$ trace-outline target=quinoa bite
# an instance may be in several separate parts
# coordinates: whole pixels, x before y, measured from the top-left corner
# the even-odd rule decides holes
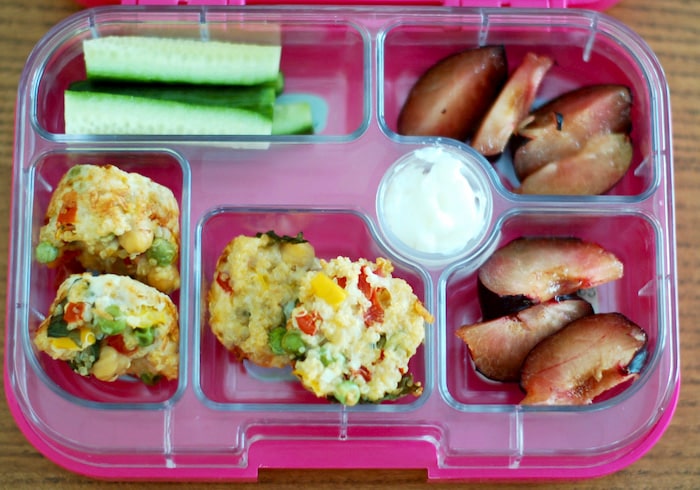
[[[179,205],[171,190],[138,173],[124,171],[112,165],[81,164],[73,167],[64,174],[53,192],[46,212],[44,225],[40,229],[35,255],[38,261],[54,267],[74,259],[87,271],[127,275],[167,293],[180,288],[180,278],[178,266],[180,242]]]
[[[339,257],[326,261],[321,259],[321,271],[309,271],[302,280],[298,302],[290,315],[282,341],[296,347],[293,373],[300,379],[303,386],[318,396],[333,399],[349,406],[362,402],[378,402],[399,398],[408,394],[421,395],[422,387],[409,371],[409,362],[425,338],[425,323],[433,322],[433,317],[414,293],[410,285],[403,279],[392,277],[393,265],[388,259],[378,258],[374,262],[364,259],[353,261],[346,257]]]
[[[99,380],[111,382],[125,375],[135,376],[149,385],[164,377],[169,380],[177,379],[179,362],[179,322],[177,309],[170,297],[152,287],[128,277],[110,274],[94,275],[90,273],[72,274],[62,282],[45,318],[34,333],[33,340],[38,350],[47,354],[54,359],[68,362],[73,370],[83,376],[93,376]]]
[[[270,333],[274,328],[286,324],[285,310],[291,309],[297,300],[300,281],[306,273],[319,267],[314,248],[300,235],[296,237],[280,236],[269,232],[252,236],[240,235],[231,240],[220,254],[207,296],[210,328],[222,345],[242,359],[246,359],[258,365],[266,367],[284,367],[290,364],[291,356],[285,351],[273,351],[270,342]]]

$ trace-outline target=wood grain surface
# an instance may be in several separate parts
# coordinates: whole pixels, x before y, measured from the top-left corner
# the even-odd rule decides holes
[[[596,479],[576,482],[514,483],[473,482],[457,483],[427,483],[425,471],[418,469],[409,471],[355,470],[260,470],[258,483],[239,483],[235,488],[319,488],[414,489],[430,485],[430,489],[459,487],[470,488],[618,488],[700,488],[700,326],[694,323],[700,316],[700,255],[697,245],[700,241],[700,0],[624,0],[607,12],[640,34],[650,45],[664,68],[670,87],[672,103],[677,230],[677,243],[682,381],[680,400],[672,422],[659,442],[639,460],[617,473]],[[0,268],[2,272],[0,292],[4,299],[6,290],[11,172],[13,161],[14,108],[19,77],[28,54],[37,41],[55,24],[81,7],[71,0],[0,0],[0,220]],[[38,453],[19,431],[5,403],[0,403],[0,489],[144,488],[144,483],[98,482],[62,469]],[[232,488],[231,483],[214,482],[205,484],[168,483],[148,484],[148,488],[172,487],[177,488]],[[5,318],[5,305],[3,300],[0,310]]]

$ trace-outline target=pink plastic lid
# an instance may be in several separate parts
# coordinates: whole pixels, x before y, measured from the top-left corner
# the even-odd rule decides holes
[[[500,7],[523,8],[573,8],[590,9],[602,11],[616,4],[619,0],[473,0],[351,0],[345,1],[341,0],[77,0],[78,3],[87,7],[92,7],[104,5],[214,5],[263,5],[268,4],[272,5],[289,4],[338,4],[369,5],[373,4],[382,5],[427,5],[459,7]]]

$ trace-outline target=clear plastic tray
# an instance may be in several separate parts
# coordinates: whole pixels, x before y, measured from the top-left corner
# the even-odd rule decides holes
[[[589,11],[397,7],[246,7],[102,7],[75,14],[51,30],[29,56],[18,93],[6,329],[5,392],[19,427],[41,452],[67,469],[97,477],[121,479],[255,479],[260,467],[315,468],[426,468],[430,479],[480,478],[591,477],[618,470],[640,457],[663,432],[674,410],[679,382],[673,187],[669,100],[663,70],[643,40],[607,15]],[[203,301],[219,253],[232,237],[271,229],[293,235],[302,230],[321,256],[388,257],[436,317],[410,367],[424,386],[423,395],[389,403],[346,407],[315,398],[281,371],[257,368],[234,360],[210,333]],[[180,380],[151,387],[124,380],[106,384],[73,374],[68,367],[37,352],[30,339],[56,292],[56,272],[34,261],[33,252],[51,192],[62,174],[76,163],[110,164],[148,176],[174,190],[182,211],[181,289],[172,295],[180,311]],[[476,291],[476,271],[494,249],[519,235],[573,235],[602,244],[625,262],[625,277],[591,292],[597,311],[620,311],[644,328],[649,336],[650,357],[639,379],[586,406],[536,407],[518,405],[523,395],[517,385],[491,382],[478,375],[454,329],[481,318]],[[580,197],[524,196],[514,193],[506,157],[491,163],[461,142],[396,134],[397,115],[411,85],[427,67],[450,52],[486,44],[504,44],[511,68],[529,51],[552,56],[556,62],[539,92],[543,100],[582,84],[623,82],[633,93],[633,164],[621,182],[605,195]],[[315,136],[237,137],[84,137],[63,135],[63,89],[85,75],[80,42],[95,36],[134,34],[232,39],[242,31],[280,29],[287,92],[305,97],[314,104]],[[482,234],[466,256],[434,266],[409,258],[382,231],[376,211],[377,188],[391,164],[413,150],[439,144],[466,155],[479,182],[485,187],[490,208]]]

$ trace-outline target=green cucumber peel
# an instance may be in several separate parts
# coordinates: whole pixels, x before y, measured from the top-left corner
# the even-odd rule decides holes
[[[139,98],[175,102],[196,106],[231,108],[247,108],[271,119],[273,114],[272,110],[276,99],[276,87],[272,84],[248,87],[232,86],[217,86],[150,83],[98,82],[87,80],[82,80],[73,83],[68,87],[68,92],[76,92],[118,95]]]

